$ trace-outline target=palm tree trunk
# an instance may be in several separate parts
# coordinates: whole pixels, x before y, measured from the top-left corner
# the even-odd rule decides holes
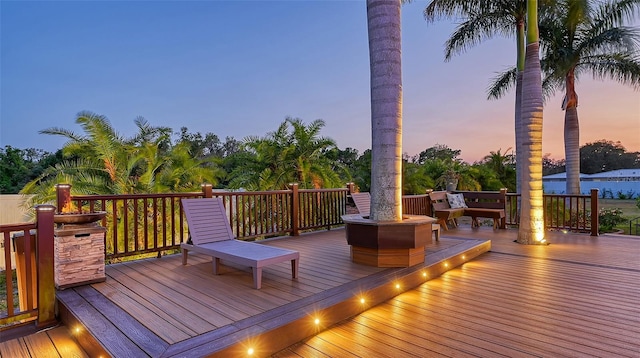
[[[577,109],[578,101],[577,95],[575,91],[575,79],[574,70],[570,70],[566,77],[566,89],[564,109],[565,109],[564,136],[566,171],[566,194],[581,194],[579,172],[580,174],[579,125]]]
[[[524,129],[522,123],[521,103],[522,99],[522,88],[523,74],[525,62],[525,39],[524,18],[522,21],[518,21],[516,28],[517,61],[516,70],[517,70],[516,79],[515,110],[515,136],[516,170],[516,192],[521,193],[521,180],[523,172],[523,161],[522,157],[524,148],[523,150],[522,146]]]
[[[540,244],[545,242],[544,235],[543,197],[542,184],[542,141],[543,103],[540,62],[539,55],[539,42],[537,8],[537,0],[528,0],[527,5],[528,20],[527,25],[527,42],[524,74],[523,72],[522,117],[523,125],[526,130],[523,143],[523,152],[522,203],[522,207],[517,242],[524,244]]]
[[[371,207],[370,218],[375,221],[401,221],[402,217],[401,197],[402,193],[402,86],[401,63],[401,0],[367,0],[367,11],[371,80],[372,150]]]

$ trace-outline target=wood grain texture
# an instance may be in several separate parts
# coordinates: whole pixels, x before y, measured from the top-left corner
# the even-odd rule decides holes
[[[463,356],[485,357],[574,356],[638,357],[640,353],[640,281],[640,240],[622,236],[604,236],[597,238],[581,235],[549,233],[547,237],[553,243],[549,246],[525,246],[514,243],[515,229],[498,233],[479,230],[458,229],[448,231],[446,235],[492,237],[492,251],[394,298],[274,355],[293,356],[311,351],[326,353],[355,346],[366,356]],[[374,353],[366,347],[376,347]],[[323,342],[331,342],[331,348]]]

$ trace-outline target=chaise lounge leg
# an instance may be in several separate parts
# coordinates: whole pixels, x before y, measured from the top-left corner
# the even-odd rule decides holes
[[[214,257],[212,259],[213,273],[214,275],[218,275],[220,262],[220,258]]]
[[[298,274],[298,261],[297,259],[293,259],[294,260],[291,260],[292,278],[297,278]]]
[[[252,269],[253,273],[254,287],[255,289],[259,289],[261,288],[262,268],[253,267]]]
[[[182,265],[186,265],[187,263],[188,254],[188,250],[183,248],[182,251]]]

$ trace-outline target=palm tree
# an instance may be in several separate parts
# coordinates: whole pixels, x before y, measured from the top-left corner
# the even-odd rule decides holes
[[[77,134],[70,130],[55,127],[43,130],[39,133],[62,136],[68,139],[62,150],[67,159],[54,167],[47,168],[43,174],[26,185],[20,193],[27,194],[35,194],[31,202],[26,204],[50,202],[55,199],[54,185],[60,183],[72,184],[73,194],[123,194],[174,191],[197,190],[202,182],[216,183],[220,172],[213,166],[203,171],[205,163],[199,160],[181,161],[175,159],[184,155],[178,147],[174,153],[167,134],[171,130],[151,127],[142,117],[134,120],[140,132],[131,139],[124,138],[117,133],[106,117],[89,112],[80,112],[75,121],[83,128],[84,134]],[[182,172],[181,180],[168,179],[168,173]]]
[[[523,175],[521,185],[522,206],[518,232],[517,242],[524,244],[545,244],[544,232],[543,196],[542,181],[542,135],[543,113],[543,102],[541,72],[539,50],[538,15],[537,17],[538,0],[527,0],[527,20],[525,68],[523,75],[522,110],[522,120],[526,135],[522,144],[524,149],[523,154]]]
[[[402,86],[401,63],[401,0],[367,0],[367,16],[370,63],[371,110],[372,132],[371,205],[370,218],[375,221],[402,221]]]
[[[522,0],[432,0],[424,11],[425,18],[429,23],[442,18],[461,18],[465,19],[447,41],[445,45],[445,60],[449,61],[454,54],[462,53],[468,48],[478,44],[482,41],[498,35],[511,36],[515,35],[516,45],[516,68],[496,77],[489,89],[489,98],[500,98],[515,81],[516,88],[514,115],[516,166],[516,175],[519,179],[522,175],[521,157],[523,153],[522,144],[521,104],[522,82],[522,75],[524,68],[524,56],[526,8],[526,2]],[[520,186],[516,183],[516,190],[520,192]]]
[[[321,120],[316,120],[308,125],[304,124],[301,119],[286,118],[276,131],[271,133],[264,137],[248,137],[245,141],[245,145],[249,151],[246,162],[241,166],[237,167],[232,173],[231,187],[258,190],[286,189],[290,183],[297,182],[301,188],[338,187],[342,185],[340,178],[334,168],[341,166],[329,160],[325,153],[336,147],[335,143],[332,139],[318,136],[325,123]]]
[[[513,190],[513,177],[514,171],[513,167],[514,161],[514,154],[507,154],[511,149],[509,147],[503,155],[500,148],[497,152],[490,151],[490,154],[484,157],[481,163],[492,170],[497,175],[498,179],[502,182],[503,186]]]
[[[541,17],[540,34],[544,57],[545,86],[553,90],[564,89],[565,93],[562,108],[565,112],[564,132],[567,185],[566,190],[567,194],[580,194],[580,166],[578,104],[578,98],[575,87],[579,75],[590,72],[593,77],[601,79],[608,78],[636,87],[640,86],[640,32],[636,29],[622,26],[625,20],[631,19],[640,8],[640,0],[624,0],[601,2],[596,7],[592,2],[581,0],[560,0],[549,13]]]

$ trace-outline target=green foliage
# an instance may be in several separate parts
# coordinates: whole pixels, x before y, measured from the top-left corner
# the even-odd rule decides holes
[[[623,211],[619,208],[601,208],[598,213],[599,219],[599,232],[612,232],[615,227],[619,224],[624,223],[627,219],[623,215]]]
[[[587,174],[591,174],[621,169],[640,168],[640,152],[627,152],[623,145],[619,141],[614,143],[613,141],[601,140],[595,142],[586,144],[580,148],[580,172]]]
[[[300,188],[338,187],[343,185],[337,173],[346,170],[339,162],[331,161],[325,153],[337,147],[332,139],[318,136],[325,123],[321,120],[316,120],[307,125],[303,123],[301,119],[286,118],[276,131],[268,134],[264,137],[248,137],[244,142],[246,149],[251,154],[246,156],[247,161],[245,165],[234,169],[231,174],[232,178],[229,184],[232,188],[243,188],[249,190],[263,190],[286,189],[290,183],[298,183]]]
[[[62,153],[59,151],[54,154],[38,149],[31,148],[27,149],[18,149],[10,146],[6,146],[0,149],[0,193],[7,194],[14,194],[19,192],[27,183],[40,175],[48,167],[62,161]]]
[[[137,118],[135,122],[139,132],[131,138],[124,138],[117,133],[106,117],[89,112],[80,112],[75,120],[83,130],[83,134],[77,134],[69,130],[60,128],[48,128],[40,133],[65,137],[69,140],[62,149],[64,160],[44,170],[41,175],[27,183],[20,192],[24,194],[34,194],[33,198],[26,205],[31,206],[35,203],[53,202],[55,198],[55,184],[64,183],[72,185],[72,194],[122,194],[191,191],[198,190],[203,182],[215,184],[223,174],[214,161],[196,159],[190,154],[188,145],[184,143],[172,144],[170,138],[171,129],[164,127],[152,127],[144,118]]]
[[[640,208],[640,194],[636,199],[636,205],[639,210]]]
[[[403,195],[410,195],[425,194],[426,190],[434,187],[434,181],[425,171],[425,167],[411,162],[403,161]]]

